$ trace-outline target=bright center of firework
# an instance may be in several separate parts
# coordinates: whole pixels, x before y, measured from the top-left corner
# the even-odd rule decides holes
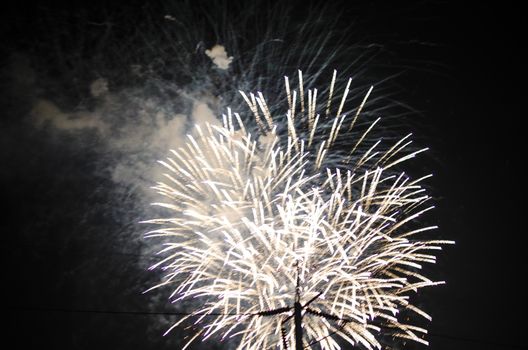
[[[334,96],[336,73],[334,73],[327,98],[321,103],[317,100],[317,90],[304,90],[300,71],[298,89],[292,89],[286,78],[286,98],[288,107],[283,116],[272,116],[263,95],[242,94],[252,112],[256,126],[251,130],[237,113],[223,115],[223,126],[197,125],[185,144],[160,163],[167,169],[166,181],[154,187],[167,201],[156,204],[172,211],[172,216],[147,221],[162,226],[148,233],[148,237],[161,237],[164,258],[153,266],[167,272],[164,281],[152,289],[163,286],[173,287],[172,298],[176,301],[198,298],[204,303],[190,315],[181,319],[174,327],[189,318],[196,319],[202,328],[196,335],[206,338],[216,334],[236,337],[240,348],[263,349],[292,347],[299,331],[294,325],[302,321],[302,340],[305,345],[317,343],[324,349],[339,349],[334,334],[352,344],[361,344],[369,349],[382,347],[377,336],[386,334],[425,343],[421,336],[426,330],[403,322],[398,316],[404,309],[429,319],[426,313],[410,304],[408,293],[419,288],[437,284],[420,273],[422,263],[435,263],[435,257],[428,252],[447,242],[420,240],[415,236],[436,227],[421,227],[415,220],[431,207],[423,205],[429,198],[420,185],[424,178],[412,179],[397,169],[397,165],[423,151],[408,151],[409,136],[386,146],[369,136],[376,122],[362,131],[356,131],[355,126],[370,90],[360,106],[350,115],[343,114],[349,91],[350,79],[341,97]]]

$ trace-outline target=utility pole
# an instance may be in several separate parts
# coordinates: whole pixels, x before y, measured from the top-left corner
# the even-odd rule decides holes
[[[341,320],[339,317],[322,312],[309,308],[309,305],[318,299],[322,294],[322,292],[319,293],[303,305],[301,302],[301,288],[299,268],[297,263],[297,274],[295,292],[295,301],[293,306],[288,306],[266,311],[262,311],[255,314],[261,316],[269,317],[291,312],[293,308],[293,315],[288,316],[283,320],[283,324],[289,321],[293,316],[294,326],[295,350],[303,350],[303,339],[302,314],[303,310],[313,315],[314,315],[332,320]],[[281,327],[284,349],[289,349],[286,338],[286,332],[285,328]]]
[[[300,284],[299,267],[297,263],[296,292],[294,306],[294,321],[295,343],[295,350],[303,350],[303,344],[302,315],[302,311],[303,307],[300,302]]]
[[[302,341],[303,337],[302,322],[302,306],[299,299],[299,295],[297,293],[296,298],[296,300],[294,304],[294,318],[295,346],[295,350],[301,350],[303,349],[303,345]]]

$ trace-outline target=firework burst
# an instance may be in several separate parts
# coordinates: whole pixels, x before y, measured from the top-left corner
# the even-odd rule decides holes
[[[377,120],[363,128],[358,122],[363,106],[371,91],[367,91],[359,106],[349,116],[343,113],[350,89],[350,80],[341,95],[336,93],[336,72],[322,99],[316,89],[305,89],[300,71],[295,88],[285,79],[285,97],[288,105],[283,115],[272,115],[263,95],[241,93],[254,118],[254,123],[244,123],[239,114],[228,111],[222,123],[197,125],[182,147],[173,151],[170,157],[160,162],[167,170],[166,179],[154,188],[167,200],[154,204],[169,209],[171,216],[147,221],[161,226],[146,235],[161,238],[161,259],[151,269],[161,268],[166,274],[162,282],[151,289],[166,286],[172,288],[171,301],[199,300],[201,305],[174,325],[171,329],[190,318],[201,327],[188,344],[201,335],[205,339],[214,335],[237,338],[239,349],[285,348],[316,345],[323,349],[339,349],[338,337],[349,343],[371,349],[381,347],[380,336],[386,334],[423,343],[426,330],[403,321],[401,315],[410,312],[429,319],[428,314],[411,304],[410,294],[420,288],[441,283],[432,281],[420,272],[423,264],[436,262],[432,252],[451,242],[419,239],[419,234],[437,227],[420,225],[417,219],[431,208],[427,203],[429,198],[421,184],[427,176],[414,179],[401,170],[401,163],[426,150],[411,148],[410,135],[387,143],[371,136]]]

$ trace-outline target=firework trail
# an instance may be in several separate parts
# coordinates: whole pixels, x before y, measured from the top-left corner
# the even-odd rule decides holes
[[[359,122],[361,111],[372,89],[367,91],[362,102],[351,115],[343,113],[350,89],[351,79],[338,97],[335,70],[330,84],[323,94],[305,85],[300,71],[295,89],[285,77],[285,112],[272,114],[263,94],[241,93],[253,116],[255,123],[244,122],[241,116],[228,110],[221,125],[207,123],[196,126],[184,144],[161,163],[166,169],[166,180],[154,187],[166,201],[154,204],[168,210],[166,216],[145,222],[162,226],[149,232],[146,237],[159,239],[161,259],[151,267],[165,272],[165,279],[151,289],[166,287],[172,289],[171,302],[180,302],[198,299],[201,304],[192,313],[173,325],[171,329],[191,319],[201,327],[186,345],[199,337],[237,338],[239,349],[289,348],[297,342],[294,321],[297,305],[302,317],[303,347],[315,345],[323,349],[340,349],[338,338],[353,345],[360,345],[368,349],[381,348],[380,335],[389,335],[427,344],[423,337],[427,330],[403,321],[401,315],[410,312],[430,320],[426,313],[411,303],[410,292],[441,283],[432,281],[420,272],[423,264],[436,262],[432,252],[451,242],[420,239],[419,234],[437,227],[420,225],[416,220],[433,207],[427,205],[429,198],[421,184],[428,176],[414,179],[401,170],[402,163],[426,150],[411,148],[410,135],[387,144],[370,136],[378,120],[362,128]]]

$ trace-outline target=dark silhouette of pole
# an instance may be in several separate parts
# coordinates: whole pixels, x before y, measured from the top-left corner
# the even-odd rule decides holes
[[[298,300],[294,304],[294,324],[295,330],[294,328],[295,334],[295,350],[301,350],[303,349],[303,345],[302,341],[303,337],[302,324],[302,306]]]
[[[339,317],[316,311],[308,307],[313,302],[320,297],[322,293],[319,293],[303,305],[301,302],[301,295],[299,267],[297,263],[297,273],[295,293],[295,301],[293,307],[289,306],[284,307],[271,310],[261,311],[255,314],[261,316],[273,316],[289,312],[293,309],[293,314],[285,318],[282,322],[283,325],[290,320],[293,316],[294,326],[295,350],[303,350],[303,339],[302,316],[303,309],[310,313],[318,316],[335,320],[339,320]],[[286,337],[286,329],[281,326],[281,334],[284,348],[289,349]]]
[[[294,310],[294,322],[295,344],[295,350],[303,350],[303,343],[302,338],[303,340],[302,321],[302,311],[303,307],[300,302],[300,284],[299,267],[297,263],[296,293],[295,297]]]

